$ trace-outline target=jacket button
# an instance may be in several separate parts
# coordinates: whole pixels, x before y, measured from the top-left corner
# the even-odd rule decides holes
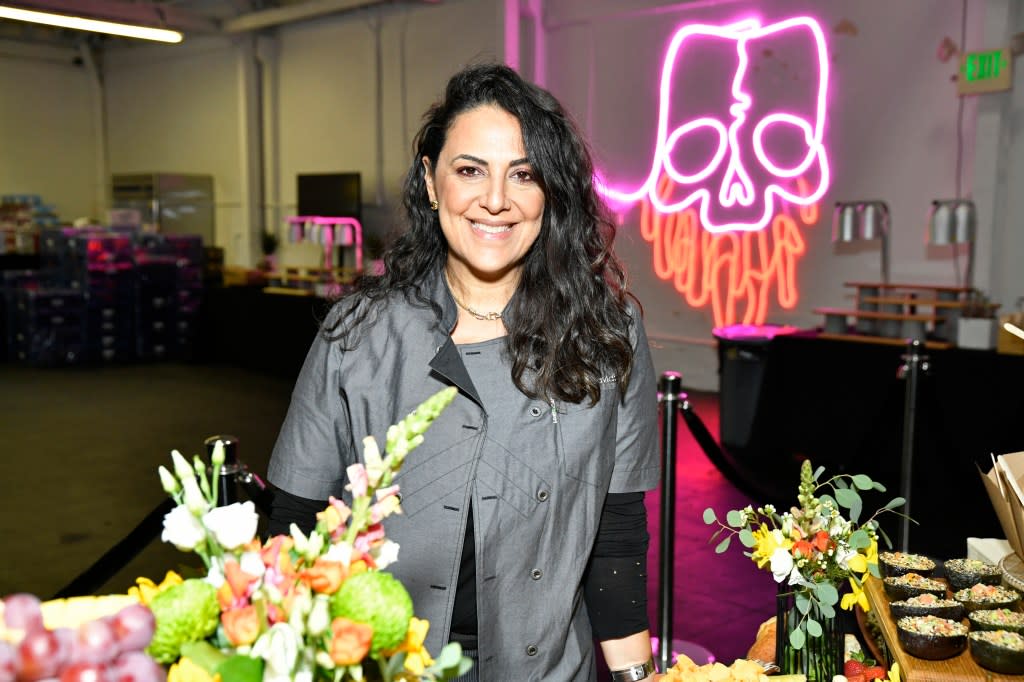
[[[542,411],[541,410],[538,406],[532,406],[530,409],[530,414],[534,417],[539,417]]]
[[[534,645],[531,644],[526,647],[526,654],[529,656],[535,656],[538,652],[538,648]]]
[[[536,568],[531,571],[531,577],[534,581],[539,580],[542,576],[542,571]]]
[[[544,502],[548,500],[549,494],[547,490],[542,489],[537,492],[536,497],[539,501]]]

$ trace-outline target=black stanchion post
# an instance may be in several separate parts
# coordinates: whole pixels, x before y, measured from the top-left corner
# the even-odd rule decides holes
[[[901,495],[905,500],[899,535],[899,546],[902,552],[909,552],[909,540],[911,505],[911,494],[916,422],[916,406],[920,374],[929,372],[928,356],[921,354],[922,342],[918,339],[912,339],[908,341],[906,353],[902,355],[902,363],[897,372],[897,378],[906,381],[904,413],[903,420],[903,442],[901,462]]]
[[[224,461],[219,470],[218,506],[225,506],[239,501],[237,477],[242,468],[239,463],[238,452],[238,438],[231,435],[216,435],[205,439],[204,443],[206,447],[208,457],[212,457],[213,450],[218,441],[223,442],[224,452]]]
[[[672,606],[674,586],[674,555],[675,477],[677,442],[677,403],[681,387],[681,376],[678,372],[668,371],[663,373],[659,381],[659,402],[661,406],[662,428],[662,478],[660,512],[659,580],[659,600],[658,607],[659,629],[659,669],[666,672],[672,664],[673,625],[672,616]]]

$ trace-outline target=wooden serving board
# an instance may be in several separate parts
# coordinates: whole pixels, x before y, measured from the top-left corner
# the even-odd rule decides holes
[[[891,615],[888,604],[888,598],[884,591],[882,581],[871,577],[865,583],[865,591],[872,609],[875,613],[886,645],[894,660],[899,663],[903,682],[1022,682],[1024,676],[999,674],[988,671],[977,665],[969,653],[969,648],[956,657],[938,661],[926,660],[909,655],[902,648],[899,642],[896,625]]]

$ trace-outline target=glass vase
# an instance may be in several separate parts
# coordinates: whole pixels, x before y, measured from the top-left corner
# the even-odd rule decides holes
[[[843,672],[843,635],[841,626],[836,615],[829,617],[823,616],[818,609],[816,603],[812,601],[808,615],[821,625],[822,633],[819,637],[806,636],[803,647],[796,649],[790,644],[790,633],[797,628],[803,616],[796,607],[794,593],[790,587],[780,586],[777,596],[776,663],[781,669],[781,674],[804,674],[808,682],[831,682],[834,676]]]

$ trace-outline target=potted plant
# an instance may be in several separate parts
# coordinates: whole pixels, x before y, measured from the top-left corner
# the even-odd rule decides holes
[[[987,350],[995,348],[998,329],[998,322],[995,316],[995,312],[998,306],[990,302],[987,296],[979,291],[975,290],[970,293],[961,310],[961,314],[957,322],[957,345],[962,348],[967,348]]]

